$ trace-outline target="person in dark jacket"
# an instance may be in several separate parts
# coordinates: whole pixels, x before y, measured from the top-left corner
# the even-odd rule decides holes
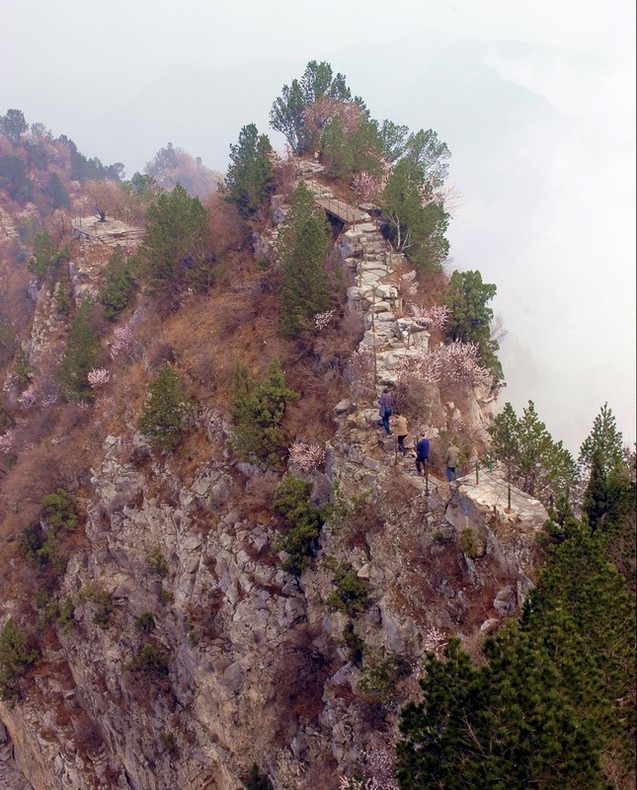
[[[429,440],[422,435],[421,435],[416,445],[416,469],[418,475],[423,475],[423,469],[426,469],[429,453]]]
[[[393,412],[393,400],[389,388],[386,387],[380,396],[378,401],[380,406],[379,413],[382,423],[387,435],[392,435],[389,422],[389,419]]]

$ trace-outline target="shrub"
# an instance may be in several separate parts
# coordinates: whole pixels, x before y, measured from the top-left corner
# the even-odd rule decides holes
[[[171,760],[179,759],[180,753],[176,739],[173,733],[165,730],[160,732],[159,738],[162,748],[168,755]]]
[[[283,566],[286,570],[298,576],[309,564],[316,551],[319,534],[324,522],[322,510],[311,503],[310,498],[311,489],[308,483],[292,475],[287,475],[276,489],[274,500],[275,511],[281,516],[283,532],[276,545],[276,549],[286,551],[289,555]]]
[[[20,387],[25,388],[28,384],[33,370],[29,362],[26,354],[21,347],[17,352],[15,362],[14,371],[19,383]]]
[[[279,363],[277,359],[271,365],[268,377],[264,382],[250,378],[245,370],[240,367],[236,371],[232,394],[231,409],[235,422],[235,427],[232,445],[238,456],[243,460],[271,467],[279,467],[284,445],[280,429],[288,401],[299,398],[298,394],[286,387],[284,375]]]
[[[266,774],[261,772],[257,764],[253,763],[249,774],[244,783],[245,790],[275,790],[270,780]]]
[[[99,389],[107,384],[110,380],[111,374],[106,368],[97,368],[91,370],[87,375],[87,379],[90,386],[93,390]]]
[[[130,663],[129,668],[152,678],[159,678],[168,675],[169,671],[169,666],[165,652],[160,646],[154,643],[146,642],[140,646],[140,648]]]
[[[88,373],[99,365],[100,349],[98,339],[90,327],[89,320],[92,304],[89,299],[85,299],[80,306],[77,314],[71,325],[65,353],[57,373],[57,377],[64,397],[68,400],[92,400],[93,392],[88,380]]]
[[[148,633],[154,629],[155,625],[154,615],[150,612],[146,611],[136,618],[135,623],[136,628],[143,633]]]
[[[150,551],[146,557],[146,561],[149,568],[152,572],[156,573],[159,577],[164,578],[168,572],[168,565],[159,547],[156,547]]]
[[[464,554],[471,559],[476,559],[479,555],[479,547],[475,532],[470,528],[466,528],[460,533],[459,540],[459,544]]]
[[[36,233],[34,243],[34,253],[29,265],[29,270],[41,278],[50,280],[56,277],[63,262],[69,258],[70,254],[70,248],[68,244],[64,245],[59,248],[55,242],[46,231]]]
[[[63,489],[59,489],[54,493],[47,495],[42,500],[39,520],[26,527],[22,532],[19,539],[19,548],[23,555],[43,566],[51,564],[56,570],[61,571],[66,561],[57,552],[57,541],[62,534],[72,531],[77,527],[78,519],[75,501],[71,495]]]
[[[137,289],[137,285],[134,277],[135,259],[131,258],[126,259],[118,247],[113,253],[104,271],[104,281],[97,300],[104,306],[104,316],[111,321],[115,321],[123,310],[128,306]]]
[[[328,596],[327,602],[328,608],[345,612],[351,617],[355,617],[366,609],[368,605],[368,581],[356,575],[350,563],[337,561],[334,557],[327,557],[324,562],[325,566],[333,572],[333,580],[336,590]]]
[[[89,601],[93,604],[94,610],[92,618],[93,623],[104,629],[108,627],[114,606],[111,595],[106,591],[91,583],[80,592],[80,601]]]
[[[172,366],[166,364],[156,379],[151,383],[146,403],[143,410],[139,425],[141,432],[148,437],[152,446],[165,451],[171,452],[181,443],[185,434],[184,418],[193,409],[181,387],[177,373]]]
[[[409,674],[410,670],[408,663],[399,656],[393,653],[384,651],[380,653],[372,653],[362,675],[359,686],[370,699],[375,702],[387,703],[395,693],[398,682]]]
[[[354,625],[352,621],[349,621],[345,626],[343,632],[343,642],[348,652],[348,657],[351,662],[359,666],[362,662],[366,646],[364,640],[357,635],[354,629]]]
[[[297,440],[293,444],[289,449],[289,461],[297,466],[304,472],[309,472],[320,467],[325,462],[325,449],[323,445],[316,443],[305,443]]]
[[[74,607],[71,598],[67,596],[61,605],[56,597],[50,595],[47,590],[41,589],[36,597],[36,605],[39,611],[38,622],[38,627],[42,628],[56,623],[60,625],[62,632],[65,634],[69,633],[74,623]]]
[[[11,617],[0,632],[0,698],[13,705],[20,697],[20,681],[28,669],[37,660],[37,653],[29,649],[26,636]]]
[[[78,522],[78,518],[75,500],[68,492],[61,488],[55,492],[44,497],[42,501],[42,517],[50,529],[58,533],[62,531],[70,531],[76,528]]]

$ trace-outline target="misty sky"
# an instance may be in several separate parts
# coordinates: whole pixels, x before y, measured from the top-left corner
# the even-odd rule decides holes
[[[0,113],[17,106],[26,116],[74,139],[86,155],[125,163],[129,176],[169,141],[202,158],[209,167],[225,171],[229,147],[244,124],[254,122],[265,131],[270,106],[283,84],[300,75],[308,59],[326,59],[346,75],[351,89],[365,99],[374,117],[436,130],[452,150],[451,182],[462,192],[461,205],[450,228],[451,267],[478,269],[499,288],[495,306],[508,332],[501,352],[509,386],[501,396],[519,408],[532,398],[553,434],[576,452],[601,404],[607,399],[627,440],[635,440],[635,0],[590,1],[552,0],[452,0],[448,2],[329,0],[323,2],[243,0],[143,0],[90,4],[77,0],[0,0]]]

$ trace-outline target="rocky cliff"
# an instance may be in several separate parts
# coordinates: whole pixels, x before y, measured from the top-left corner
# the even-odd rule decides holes
[[[269,506],[278,476],[234,459],[230,446],[232,428],[221,400],[197,411],[195,426],[205,445],[184,464],[152,452],[132,422],[112,423],[105,402],[98,430],[105,434],[88,476],[84,538],[75,547],[60,582],[59,598],[73,601],[73,626],[55,628],[30,676],[24,698],[15,704],[0,703],[0,781],[3,787],[45,790],[93,788],[238,788],[254,762],[278,788],[337,788],[340,778],[362,768],[373,751],[392,749],[399,705],[416,693],[420,661],[428,650],[439,649],[450,634],[461,634],[468,646],[517,611],[532,583],[534,538],[547,516],[541,505],[513,489],[509,506],[507,486],[495,471],[476,466],[468,453],[465,478],[450,486],[432,471],[427,480],[416,475],[412,458],[398,455],[394,438],[380,435],[376,401],[381,385],[393,384],[406,358],[427,355],[438,341],[408,309],[420,286],[406,258],[393,252],[366,206],[335,240],[349,282],[346,311],[362,322],[363,336],[345,368],[345,397],[328,404],[333,416],[323,464],[311,471],[289,468],[310,483],[315,504],[332,503],[316,558],[298,578],[282,569],[277,523]],[[409,432],[429,435],[435,453],[461,427],[475,451],[483,447],[495,404],[493,393],[472,385],[457,389],[454,401],[434,383],[427,386],[425,416]],[[40,291],[36,296],[31,334],[25,346],[36,369],[44,356],[60,353],[65,331],[52,305],[53,295]],[[99,255],[88,240],[71,265],[71,280],[76,301],[100,279]],[[298,177],[307,181],[319,199],[332,197],[315,163],[300,163]],[[339,592],[339,579],[362,591],[358,608]],[[3,623],[18,607],[9,595],[0,605]],[[151,351],[140,351],[133,363],[144,369]],[[110,400],[127,399],[127,390],[113,390]],[[285,201],[274,199],[275,208],[284,217]],[[142,306],[133,320],[144,323]],[[258,242],[267,249],[272,233]]]

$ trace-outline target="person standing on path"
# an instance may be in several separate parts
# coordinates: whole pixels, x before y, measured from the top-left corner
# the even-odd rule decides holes
[[[389,418],[393,412],[393,401],[392,396],[388,387],[386,387],[380,396],[378,401],[380,405],[379,413],[382,423],[387,435],[392,435],[389,422]]]
[[[416,461],[415,461],[417,473],[421,477],[427,470],[427,466],[430,446],[429,441],[424,435],[420,435],[416,447]]]
[[[446,457],[447,477],[449,483],[450,483],[456,480],[456,475],[460,460],[461,451],[453,442],[448,448]]]
[[[408,424],[406,418],[399,412],[397,412],[394,422],[394,428],[397,435],[398,445],[398,449],[404,457],[407,453],[405,446],[404,441],[408,434]]]

